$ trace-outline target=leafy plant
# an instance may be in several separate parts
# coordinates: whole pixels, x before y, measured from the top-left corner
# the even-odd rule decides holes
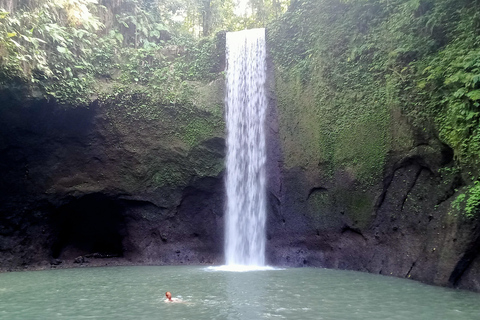
[[[169,15],[162,11],[161,2],[155,1],[126,0],[117,10],[118,14],[113,17],[113,21],[107,21],[108,29],[99,20],[106,15],[105,11],[116,9],[103,7],[94,0],[39,0],[31,3],[31,7],[24,7],[13,13],[0,11],[0,86],[6,88],[12,87],[12,79],[17,79],[17,86],[23,86],[25,91],[36,92],[48,99],[55,99],[59,104],[76,106],[89,104],[93,98],[99,94],[98,82],[113,81],[128,85],[151,86],[155,96],[163,98],[158,100],[166,104],[176,104],[188,98],[188,80],[211,80],[217,77],[217,70],[213,70],[215,50],[215,41],[213,37],[199,41],[191,34],[183,33],[175,23],[164,21]]]
[[[465,218],[471,219],[477,216],[480,211],[480,181],[476,180],[473,184],[468,187],[465,193],[460,193],[452,203],[452,208],[459,212],[462,212]]]
[[[38,85],[45,97],[56,98],[60,103],[71,104],[86,104],[91,91],[92,78],[91,73],[93,65],[90,59],[92,48],[96,46],[97,40],[96,32],[103,26],[94,15],[90,14],[89,7],[94,5],[97,1],[89,0],[65,0],[61,1],[46,1],[40,6],[10,14],[3,12],[3,22],[0,26],[0,47],[4,48],[1,66],[3,75],[0,80],[0,85],[8,87],[10,78],[15,77],[21,78],[23,82]]]

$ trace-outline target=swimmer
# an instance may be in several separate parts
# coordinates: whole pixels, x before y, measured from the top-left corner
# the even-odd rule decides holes
[[[175,303],[184,302],[181,299],[177,298],[172,298],[172,294],[171,293],[167,291],[165,294],[166,297],[165,302],[173,302],[171,303],[177,302]]]

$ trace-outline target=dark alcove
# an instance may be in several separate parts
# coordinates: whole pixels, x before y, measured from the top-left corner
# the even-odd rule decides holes
[[[93,254],[99,255],[104,257],[119,256],[123,256],[123,249],[122,242],[125,235],[125,226],[122,213],[122,208],[116,202],[101,194],[91,194],[74,200],[58,209],[53,220],[53,226],[56,231],[55,239],[53,243],[52,254],[53,258],[69,259],[73,259],[79,256]]]

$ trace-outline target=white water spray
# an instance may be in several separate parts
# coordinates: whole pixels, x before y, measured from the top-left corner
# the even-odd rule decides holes
[[[265,232],[266,210],[266,175],[265,171],[266,155],[264,124],[267,102],[265,92],[266,68],[265,29],[253,29],[238,32],[226,33],[227,74],[226,114],[227,132],[226,181],[227,202],[226,211],[225,250],[227,265],[265,266]]]

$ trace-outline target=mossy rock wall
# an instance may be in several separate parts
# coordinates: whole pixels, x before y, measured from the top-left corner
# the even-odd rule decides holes
[[[1,239],[0,264],[2,269],[25,267],[73,266],[81,264],[90,265],[117,264],[216,263],[222,258],[223,220],[224,123],[223,116],[223,81],[196,83],[190,104],[162,105],[139,94],[131,94],[92,102],[88,107],[65,107],[43,100],[24,99],[21,105],[18,99],[7,100],[0,110],[1,151],[0,234]],[[203,98],[210,91],[209,99]]]
[[[426,35],[413,29],[399,29],[409,25],[402,18],[412,9],[398,0],[387,9],[384,3],[373,1],[366,2],[326,1],[295,1],[285,16],[268,30],[268,43],[272,66],[270,76],[275,79],[272,84],[277,99],[271,101],[278,113],[278,133],[275,138],[282,151],[279,168],[282,177],[276,192],[277,205],[271,211],[268,235],[270,260],[276,263],[300,266],[307,265],[358,270],[414,279],[434,284],[463,287],[474,290],[480,289],[471,276],[480,272],[471,261],[478,261],[475,247],[479,237],[476,233],[478,221],[453,210],[451,204],[465,183],[454,156],[454,149],[439,138],[434,115],[428,114],[424,95],[415,88],[414,59],[419,59],[426,46],[431,45],[427,51],[438,50],[427,38],[439,35]],[[412,51],[398,53],[407,47]]]

